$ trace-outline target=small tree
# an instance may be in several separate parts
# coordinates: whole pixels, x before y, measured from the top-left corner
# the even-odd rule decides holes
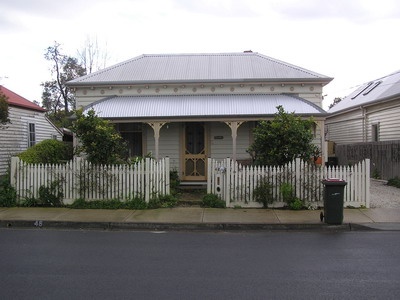
[[[282,106],[277,106],[278,111],[272,121],[262,121],[254,130],[254,142],[248,150],[254,157],[257,164],[268,165],[283,165],[298,157],[304,159],[308,159],[314,155],[316,151],[316,146],[312,144],[313,136],[312,130],[314,122],[312,118],[304,120],[293,113],[289,113],[285,112]]]
[[[94,109],[88,111],[86,115],[80,110],[76,111],[77,119],[73,124],[73,132],[74,132],[82,145],[77,148],[77,153],[86,153],[89,162],[97,164],[111,164],[121,162],[126,156],[127,145],[121,136],[116,130],[113,125],[107,121],[96,116]]]
[[[9,115],[9,111],[8,98],[0,91],[0,127],[5,125],[8,123],[10,123]]]
[[[53,46],[48,47],[44,56],[46,60],[50,61],[52,65],[51,71],[53,79],[42,83],[43,90],[42,97],[42,103],[45,108],[53,113],[55,113],[61,109],[68,113],[70,109],[75,109],[75,98],[73,94],[66,85],[66,82],[86,74],[86,70],[82,67],[76,58],[62,54],[60,43],[55,42]]]

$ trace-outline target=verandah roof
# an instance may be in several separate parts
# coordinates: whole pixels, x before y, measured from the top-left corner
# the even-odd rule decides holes
[[[165,119],[194,118],[240,117],[250,117],[252,118],[273,116],[277,111],[276,107],[281,104],[285,110],[303,116],[325,116],[326,112],[321,108],[314,104],[302,98],[291,95],[281,94],[256,94],[216,95],[191,95],[147,96],[116,96],[107,98],[93,103],[85,108],[85,112],[93,108],[98,116],[107,119],[125,119],[129,118],[144,119],[156,119],[161,118]]]

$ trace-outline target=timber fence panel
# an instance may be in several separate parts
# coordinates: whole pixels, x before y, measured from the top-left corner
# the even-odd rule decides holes
[[[13,157],[11,161],[11,182],[17,193],[18,200],[30,197],[39,198],[39,190],[41,186],[48,187],[57,182],[59,190],[64,194],[64,202],[69,203],[78,198],[82,198],[88,200],[117,199],[124,200],[134,197],[144,198],[148,202],[150,198],[170,193],[169,181],[170,171],[169,159],[167,158],[157,161],[151,159],[147,159],[134,165],[94,165],[80,158],[77,158],[65,164],[28,164],[22,161],[18,157]]]
[[[345,206],[354,206],[359,207],[364,206],[369,207],[369,174],[367,169],[369,165],[369,160],[365,160],[352,166],[337,166],[333,167],[319,166],[309,162],[303,161],[298,159],[283,166],[242,166],[236,162],[227,159],[223,161],[218,161],[213,159],[209,159],[209,164],[207,188],[207,191],[218,195],[226,202],[227,207],[235,205],[255,207],[259,207],[261,205],[255,202],[253,196],[254,189],[258,187],[262,181],[267,180],[271,186],[273,198],[275,199],[274,206],[283,206],[284,204],[281,189],[282,184],[286,183],[292,186],[295,197],[303,200],[305,204],[314,207],[323,205],[324,188],[322,182],[323,179],[332,178],[337,178],[347,181],[344,191],[344,202]],[[221,189],[221,182],[224,186]]]
[[[352,165],[365,159],[370,159],[369,172],[375,177],[387,180],[396,176],[400,176],[400,140],[393,140],[395,141],[372,142],[337,145],[335,147],[335,153],[341,165]]]

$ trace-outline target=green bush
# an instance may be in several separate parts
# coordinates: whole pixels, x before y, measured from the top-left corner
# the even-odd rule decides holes
[[[63,204],[62,200],[64,195],[62,191],[61,182],[59,181],[54,181],[50,183],[50,186],[40,186],[39,189],[39,202],[45,206],[59,207],[63,205]]]
[[[16,201],[17,196],[16,191],[11,185],[10,180],[9,173],[5,174],[7,175],[1,177],[0,180],[0,207],[12,207],[16,206],[17,202]]]
[[[25,162],[30,163],[58,163],[72,159],[73,153],[72,146],[61,141],[50,139],[49,140],[45,140],[29,148],[25,151],[19,154],[19,158]]]
[[[37,199],[33,196],[29,196],[25,198],[20,202],[20,206],[25,207],[34,207],[39,206],[39,203]]]
[[[174,170],[170,171],[170,190],[172,195],[177,195],[178,193],[178,188],[180,184],[180,180],[178,172],[175,168]]]
[[[97,200],[87,201],[81,198],[74,200],[74,202],[68,207],[75,209],[121,209],[125,208],[124,203],[117,199],[103,200]]]
[[[147,208],[147,204],[144,200],[144,199],[137,197],[135,197],[135,198],[127,200],[125,203],[125,208],[128,209],[135,209],[140,210],[145,209]]]
[[[147,208],[151,209],[162,208],[168,208],[176,206],[177,200],[173,195],[163,195],[158,197],[150,199]]]
[[[303,201],[301,199],[295,198],[294,200],[290,202],[289,207],[290,209],[295,210],[301,210],[304,206]]]
[[[290,206],[290,205],[295,199],[294,195],[294,191],[292,185],[288,183],[284,183],[280,185],[280,190],[282,197],[283,201],[288,205]]]
[[[226,203],[217,196],[219,195],[211,194],[207,194],[203,197],[202,201],[202,205],[203,207],[218,208],[224,208],[226,207]]]
[[[273,185],[269,183],[268,179],[266,178],[262,178],[259,182],[257,186],[253,191],[253,196],[254,200],[260,203],[262,203],[264,208],[267,208],[269,204],[272,204],[274,200],[272,191]]]
[[[400,178],[397,176],[388,180],[387,185],[392,186],[399,188],[400,188]]]
[[[88,208],[87,206],[87,202],[82,198],[77,198],[79,199],[75,199],[73,203],[67,206],[74,209],[84,209]]]

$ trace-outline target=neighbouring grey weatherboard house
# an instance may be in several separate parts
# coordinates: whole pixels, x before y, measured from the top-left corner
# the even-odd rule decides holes
[[[172,168],[178,169],[181,180],[190,182],[207,180],[207,158],[223,159],[228,157],[244,163],[251,161],[251,156],[246,151],[253,140],[252,131],[258,121],[272,119],[277,111],[276,106],[281,105],[287,111],[306,118],[313,116],[315,121],[315,143],[321,148],[325,160],[327,148],[324,139],[324,124],[326,113],[322,108],[322,88],[333,79],[314,72],[255,52],[247,51],[243,53],[200,54],[175,54],[143,55],[68,82],[68,86],[75,92],[77,108],[82,107],[86,110],[94,109],[98,116],[114,122],[119,131],[129,144],[129,151],[132,156],[150,153],[156,158],[169,156]]]
[[[47,139],[52,139],[63,140],[63,133],[49,121],[45,115],[46,110],[8,89],[3,86],[0,86],[0,93],[4,94],[7,98],[9,109],[9,116],[10,122],[0,128],[0,175],[4,175],[6,173],[11,157],[16,155],[24,151],[37,143]]]
[[[356,90],[351,93],[330,109],[326,121],[327,139],[338,144],[348,144],[360,142],[371,142],[400,140],[400,72],[399,71],[383,77],[376,79],[360,85]]]
[[[362,84],[355,90],[330,109],[326,121],[326,139],[334,143],[335,147],[332,151],[334,155],[338,158],[340,164],[347,164],[367,158],[371,158],[371,175],[375,170],[377,176],[387,179],[400,175],[400,70],[386,76]]]

